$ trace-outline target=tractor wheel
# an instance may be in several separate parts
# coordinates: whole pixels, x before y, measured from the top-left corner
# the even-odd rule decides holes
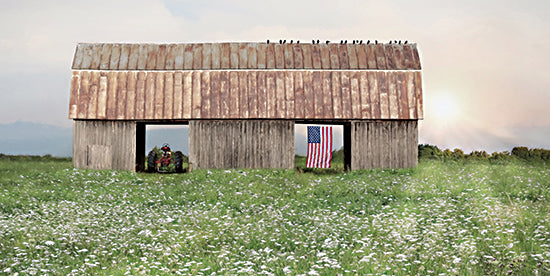
[[[175,151],[175,159],[174,157],[175,165],[175,169],[177,173],[182,173],[183,171],[183,154],[181,151],[177,151],[176,153]]]
[[[147,159],[147,172],[148,172],[152,173],[156,171],[156,166],[157,152],[154,150],[153,150],[149,152]]]

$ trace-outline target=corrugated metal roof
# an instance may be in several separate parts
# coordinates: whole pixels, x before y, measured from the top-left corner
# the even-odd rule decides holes
[[[258,69],[244,70],[173,70],[167,71],[145,70],[73,70],[71,89],[69,117],[75,119],[133,120],[204,119],[249,119],[247,118],[350,120],[373,119],[423,119],[421,71],[353,70],[262,70]],[[294,63],[287,66],[295,68],[297,63],[295,58]],[[167,67],[165,61],[163,67]]]
[[[302,43],[298,44],[256,43],[194,43],[160,44],[80,43],[77,47],[74,58],[72,68],[76,70],[167,70],[252,69],[320,69],[355,70],[359,69],[382,70],[421,70],[421,65],[416,44],[319,44]]]

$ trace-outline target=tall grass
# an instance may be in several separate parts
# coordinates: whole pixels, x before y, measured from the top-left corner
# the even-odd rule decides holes
[[[9,274],[116,274],[237,274],[241,273],[277,275],[287,274],[330,275],[338,274],[451,275],[498,275],[503,274],[542,275],[550,273],[550,165],[511,160],[496,163],[486,160],[444,161],[423,159],[416,169],[355,171],[350,173],[289,170],[199,170],[191,173],[167,175],[73,169],[69,162],[0,161],[0,271]]]

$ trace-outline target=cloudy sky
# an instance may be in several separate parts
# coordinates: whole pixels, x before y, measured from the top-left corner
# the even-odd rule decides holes
[[[196,1],[155,0],[37,1],[20,1],[0,0],[2,7],[0,13],[0,124],[27,121],[70,127],[72,122],[67,119],[70,69],[76,42],[204,42],[277,40],[281,38],[308,41],[315,39],[338,41],[344,39],[408,40],[418,44],[422,63],[425,106],[425,120],[420,123],[420,142],[434,144],[444,148],[460,147],[467,151],[482,149],[489,151],[509,150],[515,145],[550,148],[550,48],[550,1],[525,0],[521,1],[494,1],[472,0],[448,1],[341,1],[285,1]]]

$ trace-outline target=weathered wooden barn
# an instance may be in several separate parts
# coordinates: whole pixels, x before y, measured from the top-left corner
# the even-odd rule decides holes
[[[423,119],[421,65],[416,44],[342,44],[194,43],[161,44],[77,44],[72,69],[69,116],[74,122],[73,160],[75,168],[106,168],[126,170],[143,170],[145,153],[145,125],[158,123],[189,124],[190,168],[294,168],[294,129],[296,123],[320,123],[344,125],[344,142],[346,165],[351,169],[412,167],[417,166],[418,120]]]

